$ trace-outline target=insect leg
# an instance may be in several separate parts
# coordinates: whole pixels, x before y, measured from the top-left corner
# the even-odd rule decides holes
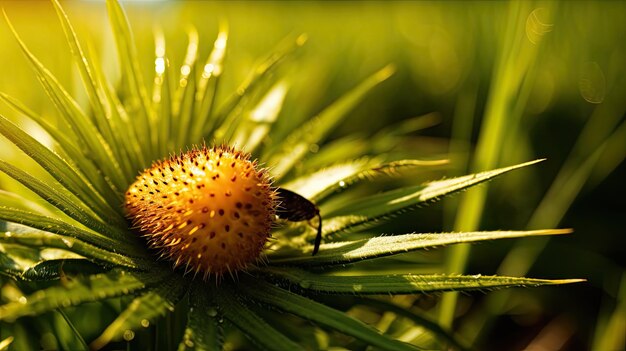
[[[322,218],[318,210],[317,215],[318,219],[318,223],[317,234],[315,239],[313,252],[312,255],[315,255],[319,250],[322,238]]]

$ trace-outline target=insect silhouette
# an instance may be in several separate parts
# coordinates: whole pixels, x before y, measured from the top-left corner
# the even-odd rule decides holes
[[[280,203],[276,210],[276,215],[280,218],[295,222],[314,219],[313,218],[318,216],[318,221],[317,234],[315,239],[313,252],[312,255],[314,255],[318,252],[322,237],[322,219],[317,206],[313,203],[299,194],[283,188],[276,188]]]

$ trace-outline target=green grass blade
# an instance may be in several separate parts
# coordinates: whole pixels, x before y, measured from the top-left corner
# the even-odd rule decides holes
[[[3,190],[0,190],[0,203],[2,207],[6,207],[18,209],[37,213],[49,216],[53,216],[54,211],[51,207],[44,204],[37,203],[21,195],[16,193]]]
[[[0,232],[0,242],[16,244],[36,249],[47,248],[52,248],[61,249],[72,252],[104,265],[109,264],[117,265],[127,267],[133,269],[147,269],[152,267],[145,263],[140,263],[141,261],[116,253],[111,252],[86,243],[80,240],[72,238],[66,238],[49,233],[41,232],[27,232],[16,234],[12,232]]]
[[[240,329],[246,336],[260,348],[270,350],[304,350],[298,344],[288,338],[277,330],[248,308],[241,300],[237,298],[234,289],[228,289],[227,291],[221,287],[216,290],[218,304],[224,313],[224,316]]]
[[[189,308],[186,328],[184,334],[183,339],[179,345],[178,351],[194,350],[197,351],[221,351],[223,347],[223,343],[220,326],[218,320],[218,311],[207,291],[206,286],[200,282],[192,285],[189,295]]]
[[[18,223],[22,225],[63,236],[77,239],[108,250],[114,252],[120,252],[130,255],[137,255],[138,251],[133,245],[115,240],[98,232],[80,228],[65,221],[31,212],[9,207],[0,206],[0,219],[9,222]],[[11,225],[3,223],[3,228]]]
[[[370,167],[373,167],[381,163],[377,159],[363,158],[360,158],[333,165],[322,169],[315,172],[304,175],[281,185],[281,187],[291,190],[312,201],[320,193],[326,189],[353,175],[365,170]]]
[[[331,184],[311,198],[311,201],[320,202],[330,196],[337,194],[346,190],[351,186],[358,184],[364,181],[373,181],[378,178],[399,175],[404,172],[413,170],[417,168],[439,166],[447,164],[448,160],[434,160],[430,161],[424,160],[400,160],[377,165],[372,168],[351,174],[338,181]]]
[[[142,289],[161,280],[161,276],[156,275],[138,274],[116,269],[106,273],[83,277],[76,276],[59,285],[37,291],[31,295],[25,296],[17,301],[11,302],[0,306],[0,320],[9,322],[24,316],[33,316],[62,307],[76,306],[88,302],[97,301],[128,294],[134,291]]]
[[[430,182],[422,185],[402,188],[374,195],[344,204],[337,205],[336,209],[321,214],[329,219],[324,221],[324,235],[329,235],[348,230],[353,230],[369,225],[386,217],[394,215],[421,205],[425,205],[436,201],[445,195],[449,195],[494,178],[507,172],[534,164],[543,160],[537,160],[529,162],[465,176]]]
[[[115,110],[108,106],[103,88],[96,79],[95,70],[92,65],[92,60],[86,57],[85,53],[81,47],[76,34],[66,14],[57,0],[52,0],[53,4],[62,27],[73,58],[87,93],[91,108],[93,109],[93,118],[95,123],[103,138],[111,148],[112,153],[115,155],[116,159],[122,160],[126,153],[123,149],[126,143],[121,143],[115,135],[111,126],[110,112]],[[125,174],[129,174],[128,163],[121,162],[121,166],[126,166],[125,170]]]
[[[283,252],[269,253],[270,264],[275,265],[321,266],[334,265],[339,265],[414,251],[420,249],[426,249],[461,243],[474,243],[488,240],[505,239],[536,236],[567,234],[573,232],[569,229],[514,231],[495,231],[452,233],[438,233],[408,234],[376,237],[355,241],[345,241],[320,245],[320,252],[314,256],[310,255],[312,249],[309,244],[301,250],[287,250]]]
[[[121,339],[124,333],[129,330],[136,330],[142,327],[146,327],[157,318],[173,311],[174,307],[186,292],[187,284],[181,279],[175,276],[171,276],[160,282],[158,286],[137,298],[135,298],[125,310],[105,329],[103,333],[90,344],[91,349],[100,349],[112,341]]]
[[[90,205],[89,208],[83,206],[86,213],[90,213],[94,211],[102,218],[106,218],[117,225],[122,226],[125,221],[119,212],[112,208],[106,200],[100,196],[92,185],[65,161],[28,134],[4,117],[0,115],[0,133],[6,137],[40,165],[55,179],[84,203]],[[10,170],[16,167],[10,166]],[[19,170],[18,173],[25,173]]]
[[[82,336],[66,314],[62,309],[57,309],[57,311],[64,321],[67,326],[72,332],[71,337],[68,335],[65,340],[64,347],[65,349],[69,349],[77,351],[87,351],[89,350],[88,346],[84,340]]]
[[[141,64],[140,64],[129,24],[125,14],[119,3],[115,0],[107,0],[106,3],[110,22],[116,43],[123,78],[125,103],[128,107],[129,115],[137,116],[137,118],[133,118],[134,128],[138,133],[138,140],[142,140],[146,141],[144,147],[149,159],[154,159],[161,155],[155,155],[153,148],[156,141],[156,133],[152,132],[151,112],[149,98],[143,80],[141,73]]]
[[[131,254],[136,254],[137,250],[127,249],[120,245],[112,245],[108,242],[103,247],[102,241],[95,238],[91,238],[87,241],[77,238],[75,234],[65,235],[52,233],[38,230],[9,223],[0,223],[0,242],[5,243],[12,243],[35,248],[43,247],[56,248],[76,253],[84,257],[95,261],[120,265],[135,269],[147,269],[153,267],[145,256],[145,253],[138,257]],[[44,227],[46,222],[37,225]],[[130,255],[125,252],[130,251]]]
[[[170,79],[171,72],[168,60],[166,56],[166,42],[163,34],[159,29],[155,33],[155,62],[152,95],[152,107],[156,114],[157,118],[156,124],[158,132],[158,151],[160,155],[164,156],[175,149],[172,136],[173,122],[172,90]]]
[[[397,315],[397,316],[406,318],[418,325],[423,327],[433,333],[439,339],[448,343],[456,349],[464,351],[471,350],[465,344],[449,331],[445,330],[435,322],[426,317],[413,312],[412,312],[410,308],[403,307],[386,300],[363,297],[357,297],[357,303],[363,305],[379,309],[383,312],[391,312]]]
[[[107,74],[103,70],[102,64],[98,60],[98,53],[92,46],[88,46],[90,55],[89,62],[92,70],[95,83],[99,88],[106,107],[108,122],[111,128],[113,141],[110,143],[118,146],[120,152],[119,161],[128,179],[133,179],[137,171],[137,165],[146,165],[146,156],[142,147],[143,142],[139,138],[125,108],[118,97],[116,89],[107,81]]]
[[[363,158],[363,155],[374,154],[370,152],[370,147],[369,138],[367,141],[363,135],[352,134],[332,140],[324,142],[324,147],[320,148],[316,153],[311,154],[305,159],[298,164],[298,169],[302,173],[297,175],[304,177],[308,173],[312,173],[325,168],[331,168],[337,164],[337,160],[357,160]],[[384,153],[377,153],[374,155],[380,155]]]
[[[288,86],[285,81],[281,81],[273,85],[255,106],[255,107],[245,113],[245,117],[234,128],[233,136],[230,140],[230,145],[236,145],[247,152],[253,153],[258,146],[264,141],[277,118],[279,113],[282,108],[284,100],[288,90]]]
[[[415,350],[419,348],[394,339],[385,335],[381,335],[378,331],[362,322],[355,319],[340,311],[334,309],[322,304],[259,280],[249,281],[250,284],[243,284],[239,287],[255,300],[259,302],[273,306],[279,309],[299,316],[347,335],[354,337],[380,349],[397,351],[404,350]]]
[[[284,279],[305,289],[323,293],[340,294],[352,293],[359,294],[411,294],[431,292],[481,290],[500,288],[521,287],[535,287],[545,285],[567,284],[585,281],[578,279],[550,280],[499,276],[490,276],[474,275],[470,276],[456,275],[426,275],[404,274],[382,275],[336,276],[317,274],[294,268],[278,268],[272,267],[265,270],[275,278]]]
[[[303,45],[307,39],[305,35],[300,35],[293,41],[288,41],[280,46],[265,59],[260,62],[246,80],[241,84],[233,95],[216,111],[214,116],[209,116],[203,128],[202,136],[207,136],[209,140],[213,139],[221,142],[224,138],[224,133],[220,133],[215,129],[223,128],[224,132],[235,122],[238,117],[233,112],[243,103],[253,90],[279,66],[287,56]]]
[[[220,27],[218,35],[214,43],[213,49],[204,66],[202,72],[198,85],[196,96],[196,108],[195,117],[192,121],[190,139],[193,142],[201,140],[206,126],[209,119],[212,116],[220,80],[223,69],[223,62],[226,52],[228,37],[228,29],[223,23]]]
[[[402,120],[380,130],[368,140],[372,152],[375,154],[386,152],[394,147],[401,142],[401,138],[412,134],[413,133],[432,127],[441,123],[442,117],[437,113],[431,113]]]
[[[68,191],[55,185],[43,182],[25,172],[20,170],[12,165],[0,160],[0,170],[26,187],[76,221],[97,232],[122,241],[128,241],[126,231],[122,229],[122,224],[118,224],[118,227],[114,227],[104,222],[93,214],[90,208],[79,201]],[[111,221],[115,220],[114,216]]]
[[[173,135],[176,139],[176,150],[188,145],[190,141],[188,137],[190,132],[190,125],[194,116],[196,97],[196,64],[198,45],[198,35],[197,30],[193,29],[188,32],[188,41],[187,50],[183,64],[181,68],[176,91],[172,103],[174,117],[174,125]],[[201,142],[199,139],[196,143]]]
[[[293,165],[305,156],[309,150],[311,145],[319,143],[333,127],[337,125],[347,114],[352,109],[376,86],[390,77],[395,70],[393,66],[389,65],[374,74],[333,103],[318,115],[293,132],[277,149],[267,161],[267,164],[272,167],[276,179],[280,179],[289,172]]]
[[[86,156],[94,158],[101,166],[105,173],[118,188],[125,189],[127,183],[117,160],[112,153],[110,145],[106,142],[100,133],[90,119],[85,114],[71,96],[61,85],[51,72],[47,70],[39,60],[32,54],[16,32],[5,13],[5,18],[22,51],[36,72],[39,80],[44,90],[55,106],[66,123],[72,128],[79,138],[80,146],[88,149]]]
[[[91,161],[85,158],[79,147],[74,141],[77,137],[70,128],[62,131],[51,123],[48,119],[32,111],[19,101],[5,94],[0,92],[0,99],[7,103],[11,108],[29,118],[42,127],[54,140],[59,145],[61,150],[67,155],[69,159],[68,163],[73,164],[73,168],[75,172],[80,172],[84,177],[84,179],[89,179],[90,183],[105,200],[108,203],[113,203],[119,201],[119,197],[115,195],[116,189],[112,184],[102,177],[100,172]]]

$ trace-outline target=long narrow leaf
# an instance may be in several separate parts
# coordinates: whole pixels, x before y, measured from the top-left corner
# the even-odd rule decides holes
[[[232,127],[234,130],[231,140],[231,145],[237,145],[247,152],[253,153],[259,144],[264,141],[272,126],[276,120],[281,109],[288,90],[288,84],[284,81],[280,81],[273,86],[269,90],[261,99],[254,108],[246,112],[246,116],[237,125]]]
[[[403,350],[415,350],[419,348],[410,345],[381,334],[373,328],[339,311],[322,304],[259,280],[254,281],[248,281],[249,284],[243,284],[239,287],[257,301],[274,306],[277,308],[328,327],[337,331],[354,337],[380,349],[400,351]]]
[[[496,231],[453,233],[431,233],[409,234],[376,237],[355,241],[345,241],[320,245],[319,253],[314,256],[309,255],[312,249],[309,244],[303,250],[287,249],[268,254],[271,265],[282,265],[280,264],[307,266],[316,266],[339,265],[371,259],[399,254],[420,249],[425,249],[460,243],[474,243],[489,240],[551,235],[568,234],[573,231],[567,229],[555,229],[551,230],[517,231]]]
[[[380,164],[380,160],[365,157],[356,159],[326,167],[311,173],[301,176],[281,185],[281,187],[294,191],[304,197],[313,201],[316,196],[321,192],[330,187],[353,175],[365,170],[370,167]]]
[[[208,292],[205,286],[201,283],[192,284],[192,288],[189,293],[189,307],[187,323],[184,334],[183,339],[179,345],[178,351],[194,350],[197,351],[221,351],[223,342],[218,318],[222,318],[218,314],[218,310]]]
[[[110,124],[111,120],[108,112],[113,110],[108,106],[103,89],[98,83],[92,65],[92,60],[87,58],[79,42],[76,34],[66,14],[57,0],[52,1],[66,37],[66,40],[69,45],[73,59],[77,66],[89,99],[91,108],[93,109],[93,118],[101,134],[110,147],[117,159],[122,159],[126,151],[121,149],[127,144],[120,143],[118,138],[116,138]],[[125,174],[129,174],[130,170],[125,168]],[[121,165],[129,165],[122,161]]]
[[[194,29],[188,32],[189,41],[183,65],[180,70],[180,76],[178,80],[178,88],[172,101],[173,113],[173,137],[176,137],[176,149],[189,145],[190,141],[188,139],[190,131],[190,125],[194,115],[196,99],[196,64],[198,45],[198,32]],[[196,144],[202,140],[195,140]]]
[[[391,76],[394,71],[394,67],[390,65],[385,67],[368,78],[349,92],[329,106],[317,116],[312,119],[294,132],[278,147],[278,149],[267,162],[272,168],[275,175],[276,179],[280,179],[290,170],[293,165],[306,155],[311,145],[320,142],[332,128],[338,124],[356,104],[362,100],[366,95],[370,91],[377,85]]]
[[[444,329],[435,322],[421,315],[415,313],[407,308],[399,306],[389,301],[371,298],[361,297],[357,297],[357,301],[362,304],[368,306],[380,309],[385,312],[391,312],[401,317],[404,317],[409,319],[433,333],[440,339],[448,343],[452,346],[459,350],[470,350],[467,346],[450,332]]]
[[[57,309],[57,313],[61,316],[65,323],[64,327],[65,326],[70,329],[72,334],[65,339],[65,344],[62,346],[66,349],[69,349],[77,351],[85,351],[89,350],[88,346],[84,340],[82,336],[65,312],[61,309]],[[67,332],[66,328],[62,329]]]
[[[89,207],[83,206],[84,212],[89,213],[93,210],[102,218],[107,218],[115,223],[120,224],[125,223],[119,212],[115,211],[97,192],[92,185],[66,162],[53,152],[4,117],[0,115],[0,133],[6,137],[40,165],[55,179],[83,202],[93,205]],[[18,173],[24,173],[20,169]]]
[[[146,90],[141,72],[140,64],[127,18],[122,8],[118,2],[114,0],[106,0],[107,8],[117,47],[117,51],[119,56],[126,96],[133,98],[128,103],[130,106],[129,113],[139,116],[133,119],[135,128],[139,133],[139,140],[146,141],[145,148],[150,159],[154,159],[161,155],[154,155],[153,147],[156,140],[156,133],[153,133],[152,128],[151,112],[148,94]]]
[[[209,119],[204,127],[204,135],[212,135],[216,139],[223,139],[226,132],[237,120],[239,116],[232,112],[237,110],[242,105],[253,90],[265,79],[291,54],[305,43],[307,39],[306,35],[300,35],[294,40],[287,40],[283,43],[266,58],[261,61],[247,78],[238,88],[234,94],[220,107],[213,118]],[[221,132],[218,128],[222,128]]]
[[[206,62],[203,68],[196,95],[197,102],[196,105],[196,117],[193,119],[190,134],[190,141],[195,142],[201,139],[209,118],[213,116],[213,111],[214,107],[221,75],[223,70],[223,62],[226,52],[228,37],[228,30],[225,25],[221,25],[218,35],[214,43],[213,49]]]
[[[310,199],[318,203],[330,196],[345,191],[354,185],[362,182],[366,180],[370,182],[378,178],[385,176],[392,176],[401,174],[403,172],[420,168],[445,165],[449,162],[446,160],[433,160],[429,161],[425,160],[399,160],[396,161],[380,164],[376,166],[350,175],[345,177],[339,181],[331,184]]]
[[[37,291],[31,295],[22,297],[16,301],[0,306],[0,321],[13,321],[20,317],[37,315],[61,307],[75,306],[86,302],[97,301],[127,294],[158,282],[162,277],[158,275],[152,275],[131,273],[121,270],[113,270],[109,272],[86,277],[73,277],[62,284]]]
[[[114,252],[119,252],[131,256],[141,256],[140,252],[130,245],[125,242],[120,242],[103,235],[100,233],[77,227],[65,221],[18,209],[8,207],[0,206],[0,220],[17,223],[33,228],[71,238],[75,238],[105,249]],[[1,228],[9,228],[14,231],[19,229],[3,223]]]
[[[234,290],[230,289],[226,292],[221,286],[217,292],[217,300],[219,305],[222,309],[225,316],[243,332],[248,337],[261,348],[269,350],[304,350],[299,345],[285,336],[254,313],[241,301],[234,296]]]
[[[54,140],[60,148],[69,158],[68,162],[71,166],[74,172],[83,174],[83,179],[88,179],[100,195],[104,198],[107,203],[113,203],[120,200],[116,195],[116,188],[108,181],[101,176],[101,172],[90,159],[85,158],[80,148],[75,142],[77,137],[71,128],[60,129],[43,116],[36,113],[31,110],[18,100],[1,92],[0,93],[0,98],[11,107],[11,108],[29,118],[43,128]]]
[[[51,72],[45,68],[41,62],[32,54],[15,30],[5,13],[5,18],[13,34],[25,55],[37,73],[37,77],[44,90],[64,119],[74,130],[78,136],[82,145],[87,147],[88,151],[86,156],[91,157],[100,162],[103,170],[116,186],[119,189],[125,189],[127,182],[117,160],[114,156],[109,145],[92,122],[85,114],[67,91],[62,86]]]
[[[90,209],[79,201],[69,192],[52,184],[45,183],[12,165],[0,160],[0,171],[3,172],[19,182],[52,205],[59,209],[68,216],[85,226],[97,232],[120,240],[127,241],[126,233],[120,228],[124,228],[121,223],[114,227],[98,218],[90,211]],[[115,217],[110,220],[115,220]]]
[[[567,284],[585,281],[580,279],[573,279],[553,280],[511,277],[474,275],[470,276],[456,275],[424,275],[406,274],[384,275],[335,276],[312,273],[294,268],[268,268],[264,271],[272,274],[275,278],[285,279],[300,286],[301,288],[314,291],[335,294],[355,293],[360,294],[410,294],[431,292],[480,290],[516,287],[535,287],[545,285]]]
[[[422,185],[407,187],[378,194],[344,204],[337,205],[335,210],[330,210],[322,215],[330,218],[324,222],[324,235],[330,235],[344,231],[362,228],[386,217],[395,215],[419,206],[435,202],[444,196],[452,194],[489,180],[508,172],[537,163],[543,160],[536,160],[512,166],[459,177],[430,182]]]
[[[167,280],[162,281],[157,287],[147,292],[141,296],[133,300],[130,304],[105,330],[101,335],[90,344],[90,348],[96,350],[102,348],[111,341],[121,339],[125,331],[137,329],[148,326],[150,322],[163,315],[174,310],[174,307],[186,292],[187,284],[181,279],[171,275]]]
[[[17,244],[37,249],[48,248],[52,248],[61,249],[75,253],[89,259],[100,263],[124,266],[133,269],[144,269],[149,267],[145,262],[137,259],[133,259],[119,254],[104,250],[76,239],[66,238],[53,234],[44,232],[24,233],[15,234],[12,232],[0,232],[0,243],[6,243]]]

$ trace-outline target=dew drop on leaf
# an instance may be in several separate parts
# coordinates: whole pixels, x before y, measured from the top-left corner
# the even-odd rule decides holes
[[[209,316],[214,317],[217,315],[217,310],[214,308],[209,308],[207,313],[208,313]]]
[[[360,284],[354,284],[353,286],[353,290],[356,292],[361,291],[363,288],[364,287]]]
[[[26,304],[28,302],[26,297],[25,296],[21,296],[20,298],[19,296],[18,302],[22,304]]]
[[[142,319],[140,323],[142,327],[146,328],[149,327],[150,323],[149,320],[146,319]]]

